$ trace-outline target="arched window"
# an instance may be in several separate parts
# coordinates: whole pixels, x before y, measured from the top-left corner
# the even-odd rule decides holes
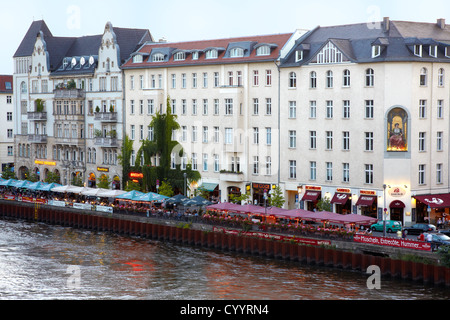
[[[373,87],[374,85],[374,70],[370,68],[366,70],[365,75],[365,83],[366,87]]]
[[[426,68],[422,68],[420,74],[420,86],[426,86],[427,84],[427,77],[428,73]]]
[[[21,82],[20,89],[21,87],[21,93],[22,93],[26,94],[27,92],[27,86],[25,82],[23,82],[25,81]]]
[[[205,58],[208,59],[217,59],[218,57],[218,51],[215,49],[209,49],[211,50],[207,50],[206,53]]]
[[[346,87],[350,87],[351,84],[350,71],[346,69],[346,70],[343,71],[343,86]]]
[[[260,47],[259,47],[256,52],[256,55],[259,56],[263,56],[270,55],[270,51],[271,51],[269,46],[265,45]]]
[[[230,53],[230,57],[243,57],[244,55],[244,50],[241,48],[235,48],[231,49]]]
[[[160,53],[155,53],[152,57],[152,62],[163,62],[165,58],[164,54]]]
[[[296,74],[295,72],[291,72],[290,74],[289,72],[289,88],[296,88],[297,86],[297,81]]]
[[[186,55],[185,52],[177,52],[174,56],[174,61],[184,61],[186,59]]]
[[[317,75],[315,71],[312,71],[310,74],[310,88],[313,89],[317,87]]]

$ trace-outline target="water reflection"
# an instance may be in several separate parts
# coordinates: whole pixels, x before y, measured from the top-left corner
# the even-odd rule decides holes
[[[449,290],[400,281],[382,281],[382,290],[372,291],[367,289],[366,276],[360,273],[326,268],[306,266],[301,264],[213,251],[185,246],[124,237],[103,233],[90,232],[46,225],[7,221],[0,221],[0,299],[127,299],[176,300],[181,299],[206,300],[290,300],[419,299],[450,299]],[[74,289],[66,284],[70,275],[66,272],[70,266],[80,266],[80,289]]]

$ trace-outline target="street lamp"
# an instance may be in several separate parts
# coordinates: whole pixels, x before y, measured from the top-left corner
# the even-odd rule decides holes
[[[187,196],[187,190],[186,192],[187,184],[187,173],[184,173],[184,195]]]
[[[386,237],[386,224],[385,217],[387,212],[386,201],[386,184],[383,185],[384,193],[384,203],[383,220],[383,237]]]

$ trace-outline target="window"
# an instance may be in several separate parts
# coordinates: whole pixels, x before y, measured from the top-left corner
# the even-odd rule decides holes
[[[368,119],[373,119],[374,117],[374,101],[372,100],[366,100],[365,103],[365,118]]]
[[[131,140],[135,140],[135,125],[131,125]]]
[[[297,80],[296,73],[294,72],[290,72],[289,75],[289,88],[296,88],[297,86]]]
[[[186,99],[182,99],[182,105],[181,107],[182,111],[182,115],[186,115],[187,109],[187,104]]]
[[[265,56],[270,55],[271,51],[269,46],[265,45],[258,47],[256,51],[256,55],[259,56]]]
[[[162,62],[166,59],[165,58],[164,54],[160,53],[156,53],[154,54],[153,54],[152,58],[152,62]]]
[[[442,173],[443,168],[443,164],[440,163],[436,165],[436,184],[442,184],[443,182],[443,171]]]
[[[186,87],[186,75],[184,72],[182,75],[182,84],[181,86],[184,90]]]
[[[296,137],[297,139],[296,131],[294,130],[290,130],[289,133],[289,148],[296,148],[297,146],[297,141]]]
[[[310,131],[310,149],[316,149],[317,145],[317,136],[316,131]]]
[[[375,58],[381,55],[381,46],[377,45],[373,45],[375,46],[372,46],[372,58]]]
[[[13,121],[13,113],[11,112],[7,112],[7,120],[8,122]]]
[[[427,86],[427,77],[428,73],[426,68],[422,68],[420,74],[420,86]]]
[[[207,50],[205,56],[206,59],[217,59],[218,57],[218,51],[215,49],[209,49],[211,50]]]
[[[204,115],[208,115],[208,99],[203,99],[203,103],[202,114]]]
[[[259,156],[254,156],[253,159],[253,173],[254,175],[258,175],[259,173]]]
[[[373,132],[365,132],[365,151],[373,151],[374,149],[374,136]]]
[[[344,183],[345,181],[347,184],[350,180],[350,167],[349,163],[343,163],[343,175],[342,179]]]
[[[272,175],[272,157],[266,157],[266,175],[268,176]]]
[[[326,88],[333,88],[333,72],[330,70],[326,72]]]
[[[439,119],[443,119],[444,111],[443,109],[444,105],[444,100],[438,100],[437,103],[437,118]]]
[[[270,98],[266,98],[266,115],[271,115],[272,113],[272,99]]]
[[[317,166],[316,162],[312,161],[314,162],[310,162],[310,180],[311,180],[315,181],[317,177]]]
[[[225,128],[225,144],[233,144],[234,137],[233,136],[233,128]]]
[[[253,86],[259,86],[259,74],[258,70],[254,70],[253,73]]]
[[[270,70],[266,70],[266,86],[271,86],[272,84],[272,71]]]
[[[289,163],[289,178],[292,179],[296,179],[297,177],[297,162],[294,160],[290,160]]]
[[[203,88],[207,88],[208,86],[208,73],[203,73]]]
[[[225,114],[228,115],[233,115],[233,99],[225,99]]]
[[[147,113],[148,115],[152,115],[155,114],[154,101],[153,99],[148,99],[147,102]],[[175,112],[174,110],[173,112]]]
[[[313,89],[317,88],[317,73],[314,71],[313,70],[310,74],[310,88]]]
[[[333,101],[326,101],[326,118],[328,119],[332,119],[333,117]]]
[[[130,114],[133,114],[131,115],[135,114],[134,100],[131,100],[130,103]]]
[[[443,151],[443,132],[437,132],[437,151]]]
[[[420,100],[419,103],[419,118],[421,119],[425,119],[427,116],[427,100]]]
[[[419,185],[425,185],[426,183],[426,166],[425,164],[421,164],[419,165],[418,176],[418,181]]]
[[[219,99],[214,99],[214,115],[219,115],[219,111],[220,105]]]
[[[351,82],[350,79],[350,71],[348,70],[344,70],[343,75],[343,87],[350,87]]]
[[[197,142],[197,126],[193,126],[192,129],[192,142]]]
[[[208,170],[208,154],[203,154],[203,171],[207,172]]]
[[[343,118],[346,119],[350,119],[350,101],[348,100],[344,100],[343,103]]]
[[[219,127],[214,127],[214,135],[213,139],[214,143],[219,143],[220,134],[220,130]]]
[[[197,155],[196,153],[192,153],[192,170],[198,170],[198,162]]]
[[[368,184],[373,184],[373,165],[371,164],[366,164],[365,167],[365,183]]]
[[[317,105],[316,101],[310,101],[310,117],[311,119],[315,119],[317,115]]]
[[[368,87],[373,87],[374,85],[374,70],[370,68],[366,70],[365,75],[365,86]]]
[[[289,101],[289,119],[296,119],[296,101]]]
[[[430,45],[429,50],[429,55],[436,58],[437,56],[437,46],[435,45]]]
[[[209,137],[208,131],[208,127],[204,126],[203,128],[202,141],[204,143],[208,143]]]
[[[228,84],[229,86],[233,86],[233,82],[234,78],[233,73],[231,70],[229,73],[228,71]]]
[[[330,150],[329,151],[333,150],[333,132],[331,131],[326,131],[326,150]]]
[[[266,145],[272,145],[272,131],[270,127],[266,128]]]
[[[426,133],[424,132],[419,132],[419,152],[425,152],[426,150]]]
[[[259,144],[259,128],[255,127],[253,129],[253,143],[255,144]]]
[[[192,76],[192,86],[193,88],[197,88],[197,73],[193,73]]]
[[[143,61],[143,56],[141,55],[135,55],[133,58],[133,63],[142,63]]]
[[[197,105],[197,99],[193,99],[192,102],[192,115],[197,115],[198,112],[197,108],[198,110]]]
[[[13,138],[13,129],[7,129],[7,138]]]
[[[343,61],[343,55],[336,47],[333,43],[329,42],[327,44],[321,51],[317,56],[315,61],[311,63],[321,64],[342,63]]]
[[[219,155],[215,154],[214,155],[214,172],[216,172],[216,173],[220,171],[220,166]]]
[[[414,55],[421,57],[422,57],[422,45],[414,45]]]
[[[7,148],[7,152],[8,156],[14,156],[14,151],[13,153],[14,147],[12,146],[8,146]]]
[[[440,68],[438,72],[438,86],[440,87],[444,87],[445,83],[445,70],[442,68]]]
[[[350,149],[350,132],[346,131],[344,131],[343,134],[343,147],[342,147],[344,151],[349,151]]]
[[[333,166],[332,162],[326,162],[326,181],[332,181],[333,179]]]
[[[231,49],[230,53],[230,57],[234,58],[239,57],[243,57],[244,55],[244,50],[241,48],[235,48]]]
[[[174,61],[184,61],[186,59],[186,55],[185,52],[177,52],[174,56]]]
[[[220,85],[219,74],[218,72],[214,72],[214,87],[219,87]]]
[[[186,142],[187,140],[187,128],[186,126],[182,126],[182,142]]]
[[[176,89],[176,74],[172,74],[171,77],[171,83],[172,89]]]

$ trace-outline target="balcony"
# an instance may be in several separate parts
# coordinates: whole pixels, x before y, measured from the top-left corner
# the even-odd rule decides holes
[[[232,182],[243,182],[244,180],[244,174],[241,172],[223,171],[221,171],[220,174],[220,179],[221,181]]]
[[[118,118],[118,113],[116,112],[96,112],[95,115],[95,121],[106,122],[117,122]]]
[[[118,140],[117,138],[105,137],[95,137],[94,141],[94,145],[108,148],[106,147],[118,147]]]
[[[47,119],[47,112],[28,112],[27,114],[28,116],[28,120],[42,121],[46,121]]]
[[[55,99],[84,99],[85,97],[85,91],[81,89],[55,89],[54,91]]]
[[[31,143],[37,143],[42,144],[47,143],[47,140],[48,136],[46,135],[28,135],[28,142]]]

